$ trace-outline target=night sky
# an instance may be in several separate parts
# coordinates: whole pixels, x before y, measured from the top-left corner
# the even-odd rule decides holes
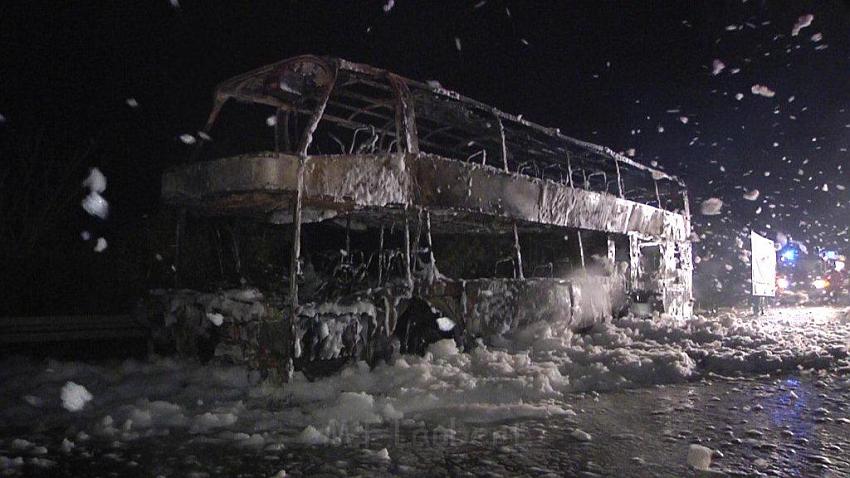
[[[79,258],[73,274],[34,261],[31,268],[76,282],[91,281],[90,261],[109,269],[111,248],[98,256],[79,237],[84,228],[121,244],[128,226],[157,211],[158,181],[162,168],[187,160],[189,149],[177,138],[200,129],[209,110],[214,86],[224,79],[274,61],[304,53],[327,54],[373,65],[419,80],[437,80],[447,88],[571,135],[625,152],[634,147],[635,158],[682,177],[689,186],[696,230],[703,238],[697,251],[705,263],[735,263],[735,255],[713,256],[749,227],[769,235],[781,230],[812,246],[846,247],[848,222],[847,162],[850,152],[850,7],[844,2],[757,1],[653,2],[419,2],[399,0],[385,13],[386,1],[361,2],[281,1],[219,2],[150,0],[142,1],[3,2],[0,8],[0,154],[9,156],[38,135],[52,155],[93,147],[85,166],[97,166],[108,176],[109,220],[97,224],[77,206],[84,193],[82,187],[62,221],[56,221],[37,246]],[[727,203],[719,216],[700,216],[699,203],[712,196]],[[795,22],[803,15],[814,14],[812,24],[791,37]],[[776,96],[766,97],[750,92],[754,84],[767,86]],[[2,194],[12,195],[22,186],[7,180]],[[762,192],[756,202],[742,198],[745,189]],[[108,285],[102,283],[85,294],[109,293]],[[717,76],[711,73],[715,58],[726,66]],[[127,98],[135,98],[139,107],[128,107]],[[59,278],[50,287],[62,289]]]

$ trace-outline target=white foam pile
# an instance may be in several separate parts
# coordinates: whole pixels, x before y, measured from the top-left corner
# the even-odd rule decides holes
[[[128,440],[178,431],[206,439],[234,442],[240,446],[272,446],[279,443],[334,444],[340,440],[340,423],[353,433],[365,426],[399,421],[403,424],[498,421],[502,419],[573,414],[569,392],[616,389],[651,384],[682,382],[708,372],[734,374],[738,372],[761,373],[800,367],[845,366],[850,327],[847,315],[826,308],[780,310],[767,317],[757,319],[729,313],[712,319],[697,317],[683,321],[660,317],[649,320],[629,318],[596,326],[587,334],[574,334],[560,324],[539,323],[518,332],[500,348],[483,345],[462,354],[450,339],[434,343],[425,356],[397,356],[392,364],[381,364],[370,370],[366,363],[354,363],[332,376],[311,382],[298,372],[292,383],[282,386],[261,381],[258,374],[239,366],[201,365],[194,362],[160,358],[145,362],[130,360],[111,366],[55,361],[37,362],[26,359],[7,359],[0,364],[0,419],[11,426],[24,425],[36,419],[45,426],[75,426],[86,433],[112,440]],[[83,403],[74,414],[62,407],[65,403]],[[576,440],[588,438],[576,432]]]
[[[688,465],[698,470],[706,470],[710,469],[712,454],[712,450],[704,446],[696,444],[691,444],[688,451],[687,460]]]
[[[69,381],[62,387],[60,396],[62,401],[62,406],[67,410],[73,412],[81,411],[85,406],[93,397],[89,391],[85,387]]]

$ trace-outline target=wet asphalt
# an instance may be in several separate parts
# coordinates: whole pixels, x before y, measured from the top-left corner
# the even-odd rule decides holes
[[[305,446],[287,439],[298,432],[282,430],[279,437],[283,445],[237,446],[231,441],[177,433],[119,443],[94,437],[78,444],[69,454],[59,451],[62,439],[74,431],[65,429],[4,430],[0,424],[0,455],[15,457],[9,441],[16,436],[47,446],[47,454],[38,456],[57,462],[47,469],[28,463],[18,468],[17,476],[190,477],[270,477],[285,469],[287,476],[459,476],[482,477],[513,476],[598,476],[625,477],[742,476],[850,477],[850,383],[840,370],[820,375],[803,373],[743,378],[709,377],[694,383],[609,392],[568,395],[562,400],[575,411],[575,415],[479,424],[447,420],[441,423],[392,423],[360,430],[340,428],[331,436],[339,441],[334,446]],[[714,450],[711,470],[694,470],[686,464],[689,444],[701,444]],[[386,447],[389,460],[378,452]]]

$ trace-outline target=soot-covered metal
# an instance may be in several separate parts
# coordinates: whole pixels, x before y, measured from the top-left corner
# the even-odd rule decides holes
[[[430,341],[449,336],[468,346],[534,321],[549,320],[578,330],[630,310],[645,313],[655,311],[681,316],[691,314],[692,269],[687,191],[678,179],[597,145],[583,142],[428,83],[417,82],[380,69],[335,58],[300,55],[223,82],[216,90],[214,107],[190,162],[165,172],[162,182],[163,203],[179,211],[178,248],[185,247],[186,222],[235,220],[266,224],[274,233],[262,237],[281,246],[277,277],[226,290],[210,286],[157,292],[153,297],[163,326],[159,336],[186,352],[199,352],[208,341],[209,352],[241,360],[288,377],[294,367],[309,371],[315,362],[333,363],[353,359],[377,360],[397,350],[422,353]]]

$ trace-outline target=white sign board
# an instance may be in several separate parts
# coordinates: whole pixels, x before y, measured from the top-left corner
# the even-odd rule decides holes
[[[752,270],[752,294],[755,296],[767,296],[771,297],[775,296],[776,282],[776,249],[773,241],[762,236],[754,232],[751,232],[751,244],[752,254],[751,258]]]

